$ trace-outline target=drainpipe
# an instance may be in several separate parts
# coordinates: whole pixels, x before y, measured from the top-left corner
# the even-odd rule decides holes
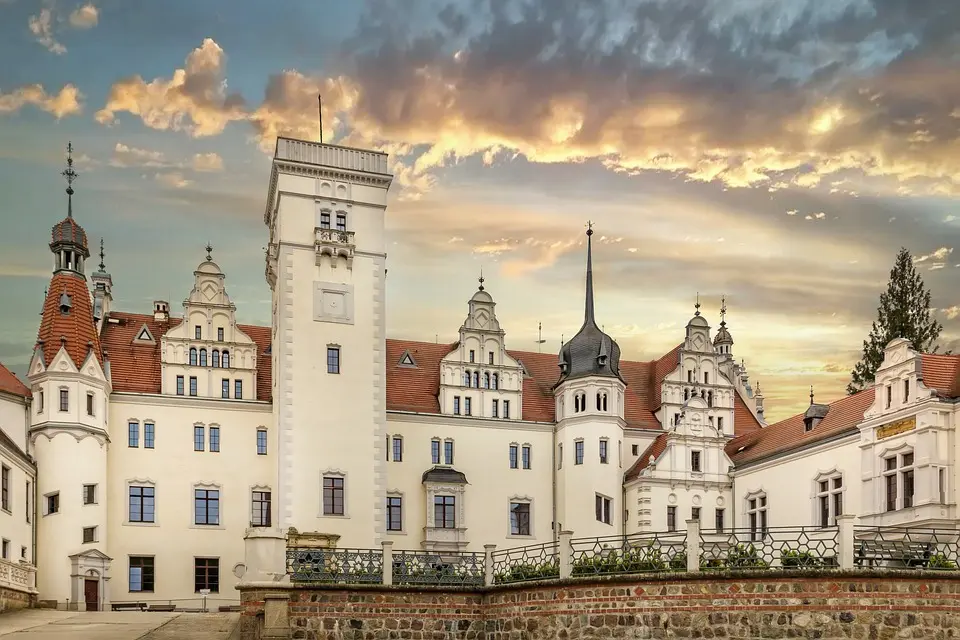
[[[553,542],[559,542],[559,535],[560,525],[557,520],[558,513],[557,504],[557,463],[556,459],[557,441],[557,428],[555,422],[552,431],[551,464],[552,490],[552,529],[552,538]]]

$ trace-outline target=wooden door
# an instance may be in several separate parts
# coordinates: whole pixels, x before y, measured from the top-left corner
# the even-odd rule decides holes
[[[84,595],[87,611],[99,611],[99,581],[97,580],[86,579],[84,582]]]

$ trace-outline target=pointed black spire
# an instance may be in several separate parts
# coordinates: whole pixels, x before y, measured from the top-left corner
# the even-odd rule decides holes
[[[592,222],[588,220],[586,233],[588,242],[587,253],[585,314],[584,322],[585,326],[591,324],[595,326],[593,285],[592,262],[592,237],[593,233],[592,226]]]
[[[72,147],[72,142],[68,142],[67,152],[67,168],[60,174],[66,178],[68,186],[66,190],[68,197],[68,218],[72,218],[72,196],[74,193],[72,186],[73,182],[77,179],[78,175],[73,168]]]
[[[725,303],[725,296],[722,296],[721,301],[721,307],[720,311],[721,319],[720,326],[722,328],[726,326],[725,319],[726,308]]]
[[[104,240],[105,239],[101,238],[100,243],[100,250],[99,255],[100,259],[99,268],[100,272],[105,272],[105,265],[104,258],[105,260],[104,244]]]
[[[485,282],[483,275],[482,268],[482,266],[480,270],[479,283],[479,291],[484,291],[484,285],[483,287],[484,280]]]
[[[701,306],[699,300],[699,293],[698,291],[696,295],[695,312],[695,316],[700,316],[700,308]]]
[[[809,394],[810,400],[810,404],[813,405],[814,403],[814,394],[813,385],[811,385],[810,390],[810,396]]]

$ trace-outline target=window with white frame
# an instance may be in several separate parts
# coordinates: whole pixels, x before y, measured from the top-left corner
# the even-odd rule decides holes
[[[454,441],[450,439],[444,440],[444,464],[449,465],[454,465]]]
[[[438,439],[432,439],[431,442],[431,458],[432,464],[440,464],[441,456],[441,441]]]
[[[387,530],[390,531],[398,532],[403,530],[402,509],[402,496],[394,494],[389,494],[386,499],[387,503]]]
[[[341,516],[345,515],[345,478],[341,475],[324,475],[323,480],[323,515],[330,516]]]
[[[531,445],[523,445],[521,450],[522,458],[522,468],[527,470],[531,469]]]
[[[197,488],[194,491],[194,524],[199,525],[216,526],[220,524],[220,493],[219,489]]]
[[[575,458],[574,465],[582,465],[584,460],[584,440],[576,440],[574,444],[575,444]]]
[[[595,502],[596,520],[606,524],[612,524],[612,499],[606,496],[599,494],[595,494]]]
[[[601,464],[608,464],[608,439],[599,439],[599,460]]]
[[[884,459],[884,469],[883,473],[885,489],[885,511],[892,511],[912,507],[914,502],[914,455],[911,451],[905,453],[893,455]]]
[[[691,471],[696,473],[702,472],[701,458],[703,454],[698,450],[694,450],[690,452],[691,454]]]
[[[767,498],[765,494],[755,494],[747,498],[747,515],[748,525],[752,541],[757,541],[766,536],[768,530],[767,515]]]
[[[128,447],[133,448],[139,447],[139,422],[135,421],[130,421],[128,424]]]
[[[256,430],[256,437],[257,455],[267,455],[267,430],[262,428]]]
[[[252,493],[251,527],[271,527],[271,493],[269,490],[255,489]]]
[[[517,536],[527,536],[531,535],[531,524],[530,520],[531,512],[531,506],[529,501],[511,501],[510,506],[510,535]]]
[[[403,438],[400,436],[393,436],[392,441],[392,458],[394,462],[402,462],[403,456]]]
[[[519,465],[519,448],[517,444],[509,444],[509,468],[513,469],[517,469]]]
[[[843,514],[843,480],[841,474],[819,477],[816,482],[816,493],[815,498],[817,511],[816,516],[816,521],[821,528],[836,526],[836,518]]]
[[[128,488],[128,521],[134,523],[155,523],[156,495],[156,490],[154,486],[140,485],[130,485]]]

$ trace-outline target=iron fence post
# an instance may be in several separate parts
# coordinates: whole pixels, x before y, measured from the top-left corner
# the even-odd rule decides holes
[[[558,547],[559,575],[560,579],[566,579],[571,577],[572,573],[572,561],[573,551],[571,543],[573,532],[568,530],[561,530],[558,535]]]
[[[484,547],[485,556],[484,561],[484,586],[492,586],[494,582],[493,561],[493,553],[497,546],[493,544],[486,544]]]
[[[690,519],[686,521],[687,528],[686,545],[686,570],[689,572],[699,572],[702,541],[700,527],[700,521],[697,519]]]

